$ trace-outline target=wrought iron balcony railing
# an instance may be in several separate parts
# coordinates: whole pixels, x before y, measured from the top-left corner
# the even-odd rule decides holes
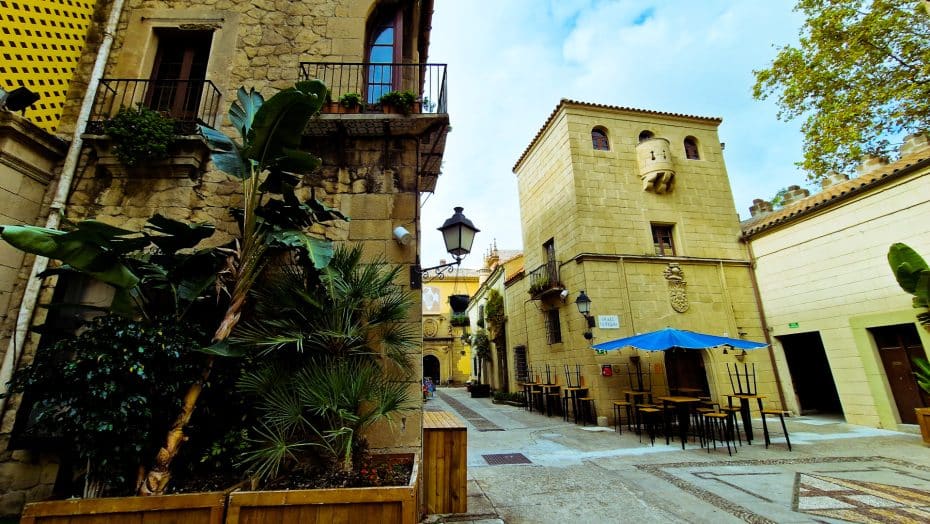
[[[560,280],[559,267],[558,261],[552,260],[534,269],[528,275],[530,284],[529,293],[534,298],[544,295],[553,290],[562,290],[564,288]]]
[[[220,91],[210,80],[162,80],[156,81],[141,79],[105,79],[101,80],[87,127],[87,132],[93,134],[104,134],[103,125],[106,120],[116,115],[122,107],[133,108],[140,104],[174,119],[177,134],[194,134],[198,123],[214,126],[219,112]]]
[[[369,107],[377,105],[381,96],[390,91],[409,91],[417,95],[422,105],[420,113],[447,114],[447,89],[446,64],[403,64],[399,63],[383,64],[315,62],[302,62],[300,76],[302,80],[319,79],[330,89],[332,100],[337,102],[344,94],[355,93],[359,94],[364,104]]]

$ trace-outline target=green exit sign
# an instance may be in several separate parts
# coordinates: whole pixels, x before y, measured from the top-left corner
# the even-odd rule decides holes
[[[788,325],[788,327],[793,329],[799,327],[799,323],[797,322],[790,322]]]

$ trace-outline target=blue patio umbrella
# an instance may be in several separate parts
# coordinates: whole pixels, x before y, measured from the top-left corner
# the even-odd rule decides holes
[[[768,346],[763,343],[712,335],[685,330],[669,328],[659,330],[593,345],[592,349],[605,350],[613,350],[625,347],[632,347],[649,351],[662,351],[674,348],[693,349],[703,349],[725,345],[740,349],[758,349]]]

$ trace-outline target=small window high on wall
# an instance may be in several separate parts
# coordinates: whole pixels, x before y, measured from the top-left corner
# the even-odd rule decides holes
[[[689,136],[684,139],[684,145],[685,155],[687,159],[692,159],[696,160],[700,158],[697,141],[694,137]]]
[[[655,251],[655,254],[661,256],[672,256],[676,255],[673,237],[673,226],[665,224],[652,224],[652,233]]]
[[[638,139],[640,143],[650,139],[654,138],[654,133],[650,132],[652,131],[645,130],[639,134]]]
[[[605,128],[598,127],[594,127],[591,132],[592,142],[592,146],[594,150],[609,151],[609,142]]]

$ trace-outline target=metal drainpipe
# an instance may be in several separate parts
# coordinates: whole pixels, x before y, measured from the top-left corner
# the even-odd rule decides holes
[[[106,65],[113,40],[113,36],[123,9],[124,0],[114,0],[103,34],[103,39],[99,48],[75,125],[70,145],[63,164],[55,196],[51,204],[45,227],[54,229],[58,227],[69,195],[83,145],[81,135],[89,119],[98,86]],[[37,276],[47,268],[49,260],[45,257],[36,257],[26,287],[19,311],[15,329],[12,335],[0,369],[0,418],[5,411],[7,386],[19,360],[19,351],[23,348],[41,288],[42,282]]]
[[[787,407],[783,386],[780,377],[774,352],[774,348],[770,334],[770,330],[767,322],[755,273],[756,263],[756,259],[749,239],[744,238],[744,242],[747,246],[750,259],[750,275],[755,299],[760,316],[760,320],[762,325],[765,338],[768,345],[768,351],[778,391],[782,409],[786,409]]]

